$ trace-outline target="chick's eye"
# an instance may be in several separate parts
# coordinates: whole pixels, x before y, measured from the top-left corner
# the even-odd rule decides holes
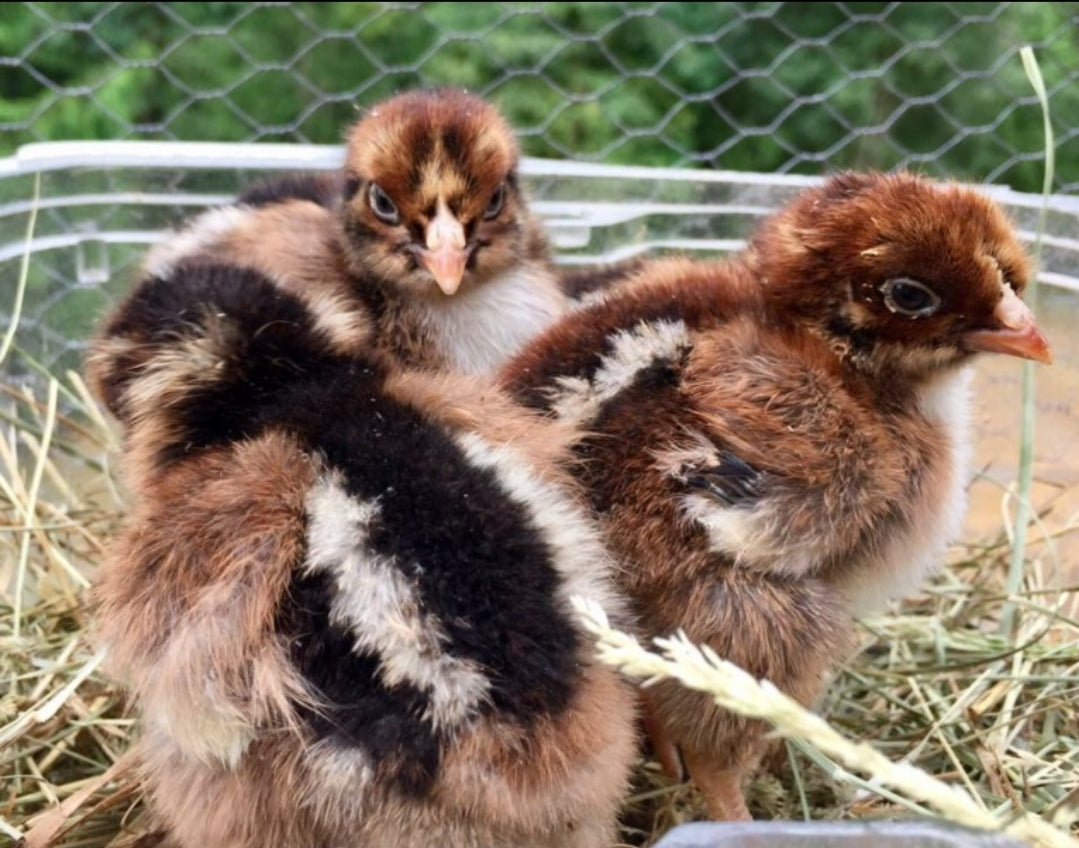
[[[483,216],[485,220],[490,220],[497,216],[501,211],[503,206],[505,194],[505,187],[503,183],[496,190],[488,204]]]
[[[891,312],[911,317],[924,317],[934,314],[941,305],[941,297],[925,284],[909,278],[894,278],[883,283],[880,288],[886,306]]]
[[[379,185],[372,183],[368,191],[368,202],[375,215],[382,221],[389,224],[399,224],[400,216],[399,211],[393,201]]]

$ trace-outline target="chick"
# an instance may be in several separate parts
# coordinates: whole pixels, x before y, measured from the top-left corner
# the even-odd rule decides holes
[[[259,270],[304,301],[345,345],[369,341],[407,365],[474,374],[490,372],[565,311],[569,302],[551,266],[545,235],[527,206],[518,179],[518,148],[510,127],[492,104],[461,91],[443,89],[403,93],[371,109],[348,133],[346,161],[339,174],[290,176],[257,186],[242,194],[236,203],[204,213],[152,251],[146,265],[149,274],[166,278],[177,261],[223,263]]]
[[[89,382],[124,428],[124,471],[136,505],[108,554],[94,592],[98,639],[107,648],[108,670],[128,687],[144,727],[140,758],[151,807],[178,848],[382,848],[609,845],[636,746],[633,696],[615,674],[597,663],[568,603],[577,594],[620,608],[607,576],[609,558],[570,481],[560,470],[569,430],[526,412],[480,378],[409,370],[381,355],[343,352],[324,316],[257,270],[200,262],[174,265],[171,277],[148,277],[112,314],[89,352]]]
[[[906,174],[844,173],[801,195],[762,225],[744,255],[718,262],[656,261],[592,306],[567,317],[504,367],[502,382],[518,400],[582,429],[572,471],[586,487],[609,544],[625,565],[617,576],[649,635],[667,635],[678,629],[808,705],[851,645],[852,619],[915,587],[940,560],[963,515],[966,474],[966,367],[980,350],[1050,362],[1049,346],[1019,296],[1030,278],[1028,259],[1000,208],[975,191]],[[721,712],[706,698],[669,683],[647,691],[659,754],[675,743],[715,818],[748,819],[741,783],[762,754],[764,725]]]

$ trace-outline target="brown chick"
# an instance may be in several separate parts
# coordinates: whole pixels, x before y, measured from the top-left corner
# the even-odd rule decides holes
[[[403,93],[369,110],[349,131],[345,164],[337,175],[290,176],[259,185],[241,195],[235,204],[208,211],[158,245],[145,263],[148,274],[166,279],[177,262],[211,262],[258,270],[304,301],[344,347],[373,344],[407,365],[470,373],[488,373],[566,310],[569,303],[549,262],[547,242],[522,193],[517,174],[519,153],[513,131],[493,105],[459,90],[441,89]]]
[[[1020,296],[1031,274],[1026,255],[999,207],[978,192],[905,174],[844,174],[805,192],[761,226],[745,254],[723,262],[656,261],[590,307],[567,317],[506,366],[503,382],[519,400],[582,429],[572,470],[588,490],[608,543],[625,564],[618,577],[649,636],[680,630],[807,705],[818,695],[828,672],[850,650],[853,618],[915,587],[939,562],[963,515],[968,441],[965,432],[967,367],[976,351],[996,352],[1050,362],[1049,347]],[[762,754],[764,725],[719,711],[708,698],[669,683],[647,690],[661,757],[669,743],[677,745],[714,818],[748,819],[741,783]]]
[[[620,608],[608,575],[610,559],[571,482],[560,469],[567,448],[568,428],[530,415],[480,378],[405,369],[376,351],[363,356],[344,350],[317,309],[257,271],[200,261],[142,281],[110,317],[89,354],[89,382],[124,427],[124,470],[135,508],[110,549],[94,590],[98,641],[107,648],[107,670],[128,687],[142,724],[141,769],[152,811],[178,848],[427,848],[436,844],[472,848],[603,848],[613,841],[615,818],[636,749],[633,695],[613,671],[598,664],[569,604],[575,594]]]

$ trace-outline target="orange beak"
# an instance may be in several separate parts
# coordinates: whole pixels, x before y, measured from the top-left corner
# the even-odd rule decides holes
[[[1047,340],[1037,327],[1032,312],[1018,297],[1011,288],[1006,286],[1004,295],[992,314],[999,325],[999,329],[971,331],[965,334],[963,340],[967,349],[974,351],[994,352],[1017,356],[1046,364],[1052,363],[1052,354]]]
[[[425,248],[418,251],[418,259],[431,274],[442,292],[448,296],[456,292],[461,283],[469,255],[463,227],[440,199],[435,217],[428,223],[425,233]]]

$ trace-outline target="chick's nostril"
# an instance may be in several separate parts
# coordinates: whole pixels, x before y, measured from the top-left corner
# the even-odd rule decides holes
[[[995,326],[968,332],[963,337],[964,346],[971,351],[993,352],[1016,356],[1047,364],[1052,363],[1052,352],[1048,341],[1038,328],[1032,310],[1009,288],[1005,288],[1004,295],[993,310],[992,317]]]
[[[1010,287],[1005,286],[1003,296],[993,312],[994,318],[1005,328],[1016,330],[1021,329],[1034,323],[1034,316],[1030,309],[1015,293]]]

